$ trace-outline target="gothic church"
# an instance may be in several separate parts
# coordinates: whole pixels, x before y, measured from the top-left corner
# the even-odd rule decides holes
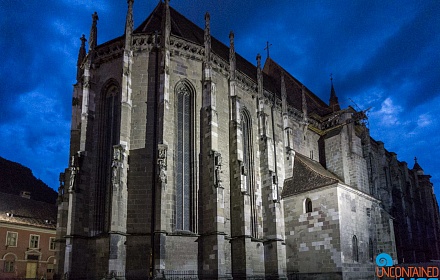
[[[261,56],[257,55],[255,65],[234,52],[234,33],[230,33],[228,47],[210,35],[210,14],[205,14],[205,26],[201,29],[171,7],[168,0],[161,1],[140,26],[133,27],[133,0],[129,0],[124,35],[98,45],[97,13],[92,16],[92,25],[88,42],[83,35],[78,57],[77,78],[73,93],[69,167],[61,174],[58,203],[57,257],[56,272],[68,279],[102,279],[106,277],[117,279],[301,279],[372,279],[374,272],[374,257],[381,252],[388,252],[396,262],[412,262],[439,259],[439,222],[438,207],[429,178],[417,162],[411,170],[381,143],[370,137],[365,112],[340,106],[332,83],[328,105],[269,57],[262,66]]]

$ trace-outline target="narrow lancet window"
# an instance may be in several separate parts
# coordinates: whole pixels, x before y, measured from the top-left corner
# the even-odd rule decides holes
[[[374,246],[373,241],[370,237],[369,242],[369,259],[371,263],[373,261],[374,253]]]
[[[358,244],[358,240],[355,234],[352,239],[352,249],[353,261],[358,262],[359,262],[359,255]]]
[[[176,88],[176,135],[176,156],[175,160],[176,176],[176,197],[175,208],[176,214],[175,225],[177,230],[182,230],[191,231],[191,208],[193,183],[192,172],[192,141],[193,137],[192,128],[192,93],[190,87],[185,83],[180,83]]]
[[[305,201],[305,213],[309,213],[313,211],[312,202],[310,198],[307,198]]]
[[[258,229],[256,209],[256,200],[254,186],[253,159],[252,138],[252,125],[251,118],[249,113],[245,108],[241,112],[242,143],[243,145],[243,161],[242,172],[245,176],[245,185],[246,191],[249,195],[250,203],[250,207],[251,235],[256,238],[258,234]]]
[[[100,108],[99,115],[99,148],[97,154],[97,174],[98,180],[95,195],[95,213],[95,233],[97,234],[104,231],[108,228],[107,216],[110,211],[108,208],[110,204],[109,199],[109,193],[111,181],[111,163],[113,155],[113,146],[119,143],[120,120],[121,102],[121,95],[119,87],[114,81],[110,81],[103,89],[101,96],[99,107]]]

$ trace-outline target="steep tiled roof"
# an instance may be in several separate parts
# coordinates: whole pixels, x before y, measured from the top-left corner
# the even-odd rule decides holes
[[[204,30],[195,24],[171,7],[170,6],[171,28],[171,34],[185,39],[199,45],[204,45]],[[146,20],[138,27],[134,31],[134,33],[143,33],[150,34],[158,31],[160,35],[162,29],[161,25],[165,3],[160,2]],[[256,81],[256,75],[257,71],[255,66],[238,54],[236,54],[236,61],[237,69],[245,74],[254,81]],[[222,58],[227,61],[229,60],[229,47],[225,45],[212,36],[211,41],[212,52],[218,55]]]
[[[287,94],[287,102],[292,106],[301,111],[302,107],[302,94],[301,92],[302,84],[270,58],[267,58],[263,71],[263,87],[267,90],[274,93],[281,99],[281,71],[285,72],[285,78]],[[189,20],[171,7],[170,6],[171,28],[171,34],[185,39],[199,45],[204,45],[204,30]],[[150,34],[156,31],[161,32],[162,24],[163,11],[165,4],[160,2],[146,20],[138,27],[134,31],[134,33],[143,33]],[[309,114],[315,113],[321,116],[331,113],[329,106],[313,93],[306,88],[306,95],[308,111]],[[256,83],[257,70],[256,66],[248,61],[238,54],[236,54],[236,64],[237,70],[243,73]],[[211,41],[212,52],[218,55],[226,61],[229,61],[229,47],[212,36]]]
[[[284,72],[286,89],[287,101],[293,107],[300,111],[302,110],[302,88],[303,84],[300,82],[274,61],[270,58],[268,58],[265,63],[263,71],[265,73],[272,78],[275,87],[280,93],[281,85],[281,73]],[[332,112],[328,105],[306,87],[305,88],[305,92],[307,107],[308,114],[316,113],[317,115],[322,116],[326,115]]]
[[[57,206],[54,204],[50,204],[25,198],[20,196],[3,193],[0,193],[0,222],[7,222],[15,224],[34,226],[43,228],[54,229],[56,228],[57,211]]]
[[[332,173],[327,170],[318,162],[312,160],[296,152],[294,160],[293,176],[289,178],[285,179],[282,195],[283,198],[314,189],[334,184],[340,182],[340,179]]]

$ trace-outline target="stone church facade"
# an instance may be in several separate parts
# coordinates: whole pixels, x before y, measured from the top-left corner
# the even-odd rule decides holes
[[[135,29],[133,25],[133,0],[129,0],[124,36],[97,45],[98,15],[94,13],[87,50],[84,35],[78,56],[77,79],[73,93],[69,167],[60,176],[58,212],[56,273],[70,279],[101,279],[106,276],[128,279],[166,278],[183,276],[204,279],[244,279],[249,278],[284,279],[299,276],[303,279],[371,279],[374,273],[374,257],[381,252],[388,252],[396,262],[412,262],[439,259],[439,216],[438,207],[429,178],[417,163],[411,170],[380,142],[370,137],[364,112],[350,108],[341,109],[332,83],[329,104],[324,102],[272,59],[268,57],[263,65],[259,54],[254,65],[235,52],[233,32],[228,47],[210,35],[210,14],[205,14],[205,28],[200,28],[169,6],[169,0],[161,2],[143,23]]]

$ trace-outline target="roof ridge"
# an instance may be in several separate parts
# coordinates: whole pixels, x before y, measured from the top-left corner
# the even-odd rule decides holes
[[[305,93],[316,105],[320,107],[329,108],[329,105],[316,94],[311,90],[303,83],[296,78],[292,74],[270,57],[268,59],[267,57],[263,70],[266,74],[274,78],[274,79],[277,77],[273,77],[270,72],[270,69],[267,69],[269,71],[264,71],[265,68],[266,70],[266,64],[270,68],[270,64],[271,64],[281,72],[282,70],[286,75],[286,77],[291,79],[292,81],[296,83],[296,86],[302,87],[303,85],[306,90]]]
[[[341,182],[338,177],[329,171],[321,165],[322,164],[318,162],[308,158],[305,156],[299,153],[297,153],[299,154],[294,156],[296,157],[296,156],[300,155],[299,160],[305,165],[307,169],[321,176],[322,177],[332,180],[336,181],[337,182]],[[311,161],[313,161],[320,165],[323,169],[329,172],[337,178],[339,179],[337,179],[333,178],[321,173],[317,171],[312,169],[301,157],[306,158]]]

